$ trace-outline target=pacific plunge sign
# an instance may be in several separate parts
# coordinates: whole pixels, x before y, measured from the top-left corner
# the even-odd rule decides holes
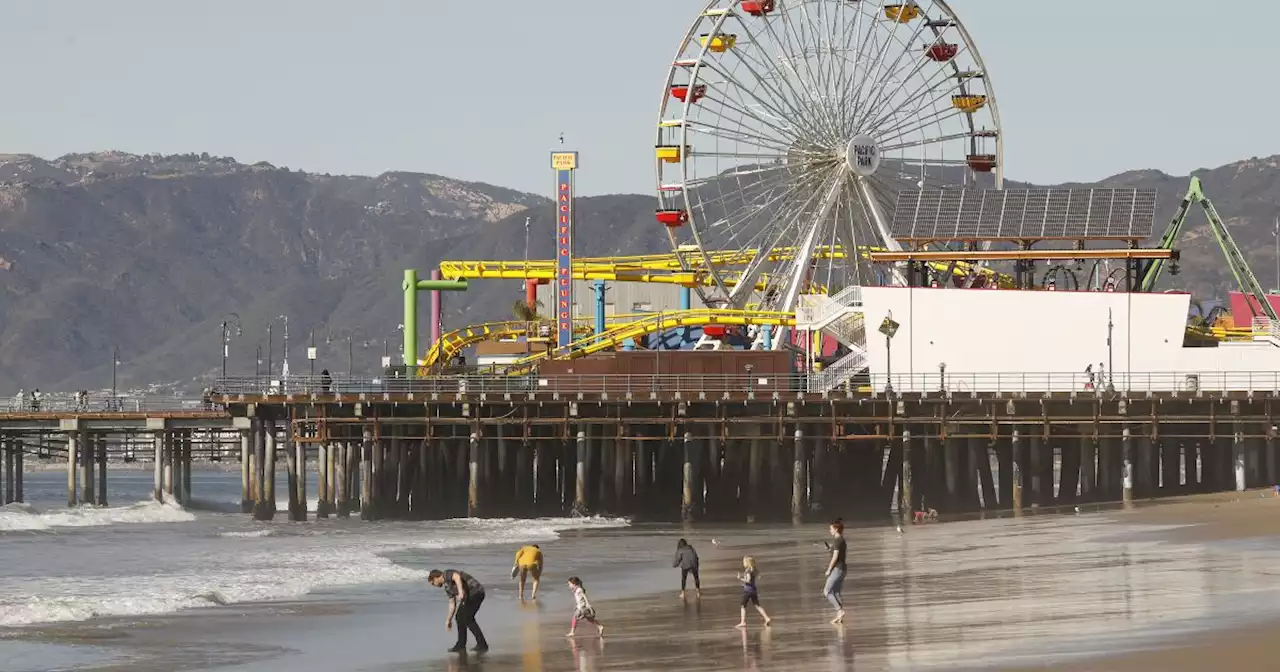
[[[577,162],[577,152],[558,152],[552,154],[552,166],[556,173],[556,220],[555,229],[556,251],[556,276],[554,284],[555,308],[557,327],[557,347],[567,347],[573,341],[573,281],[572,277],[573,237],[574,174]]]

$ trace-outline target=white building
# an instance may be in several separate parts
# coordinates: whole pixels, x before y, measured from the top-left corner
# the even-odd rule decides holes
[[[945,385],[951,392],[1087,391],[1090,380],[1085,368],[1096,374],[1107,371],[1092,383],[1100,388],[1111,382],[1117,390],[1156,391],[1235,390],[1280,390],[1280,341],[1273,332],[1255,337],[1252,341],[1224,342],[1215,347],[1184,347],[1184,336],[1191,295],[1176,293],[1130,293],[886,287],[863,287],[862,306],[866,322],[868,363],[874,389],[882,389],[891,367],[893,389],[898,392],[933,392]],[[900,326],[889,347],[877,329],[888,315]]]

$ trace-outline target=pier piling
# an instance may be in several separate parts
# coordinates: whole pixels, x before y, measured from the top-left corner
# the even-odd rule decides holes
[[[375,492],[374,484],[375,480],[373,465],[374,461],[373,457],[375,442],[371,429],[364,429],[360,450],[360,516],[362,520],[368,521],[375,520],[373,499]]]
[[[97,456],[98,466],[97,475],[98,481],[96,491],[96,505],[103,507],[107,506],[107,474],[108,452],[108,439],[107,434],[103,433],[98,435],[98,447]]]
[[[469,435],[468,454],[468,478],[467,511],[468,517],[476,517],[480,515],[481,498],[480,493],[480,482],[482,465],[481,442],[478,427]]]
[[[251,475],[252,471],[252,439],[250,431],[246,429],[239,430],[240,452],[241,482],[241,513],[252,513],[252,480]]]
[[[574,495],[572,512],[577,515],[585,515],[587,511],[587,462],[589,457],[587,436],[585,430],[578,430],[576,438],[576,458],[574,474]]]
[[[68,507],[74,507],[78,504],[77,493],[77,458],[79,451],[79,432],[70,430],[67,434],[67,497]]]
[[[912,520],[912,513],[915,508],[915,503],[913,485],[913,474],[911,466],[912,452],[911,442],[912,434],[910,429],[903,429],[901,436],[902,447],[899,513],[902,524],[910,524]],[[798,471],[802,468],[802,456],[797,449],[796,462]],[[796,430],[797,437],[796,446],[800,446],[800,431]],[[800,482],[797,478],[797,489],[799,489]]]

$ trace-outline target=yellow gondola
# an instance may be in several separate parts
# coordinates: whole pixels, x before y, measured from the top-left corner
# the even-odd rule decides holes
[[[887,19],[901,23],[908,23],[920,16],[920,8],[912,2],[908,4],[892,4],[884,6],[884,12]]]
[[[713,36],[708,34],[704,34],[699,37],[699,41],[702,46],[710,51],[718,53],[722,53],[735,47],[737,36],[733,34],[718,34]]]
[[[953,95],[952,100],[953,107],[965,113],[974,113],[981,109],[986,105],[987,99],[986,95],[969,94]]]
[[[688,146],[683,147],[676,145],[658,145],[655,150],[657,159],[669,163],[676,163],[680,162],[689,150]]]

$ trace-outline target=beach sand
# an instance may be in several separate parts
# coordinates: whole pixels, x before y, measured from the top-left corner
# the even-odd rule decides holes
[[[623,600],[594,600],[607,631],[603,641],[583,624],[576,639],[566,640],[569,605],[557,605],[549,617],[524,623],[520,651],[424,661],[417,665],[379,668],[379,672],[418,670],[903,670],[954,669],[1050,670],[1135,670],[1274,669],[1268,654],[1280,629],[1280,554],[1270,559],[1280,548],[1280,501],[1268,493],[1250,492],[1206,496],[1098,514],[1036,516],[908,527],[902,535],[889,526],[848,531],[851,572],[844,591],[849,613],[843,626],[830,625],[831,610],[820,594],[826,558],[822,525],[772,529],[769,542],[738,544],[733,529],[709,530],[699,538],[720,534],[721,546],[702,544],[704,591],[702,599],[677,600],[675,572],[662,593]],[[744,552],[753,553],[761,566],[761,601],[775,621],[769,629],[749,610],[747,630],[735,630],[741,591],[734,578]]]
[[[111,657],[66,668],[110,672],[151,670],[420,672],[424,670],[1058,670],[1134,670],[1273,669],[1269,660],[1280,622],[1280,498],[1256,491],[1196,497],[1117,510],[1098,510],[908,526],[901,534],[889,523],[849,530],[849,574],[843,595],[850,610],[843,627],[829,624],[833,612],[821,593],[826,560],[824,525],[682,526],[643,525],[631,529],[579,531],[543,545],[550,559],[540,600],[520,605],[504,576],[512,549],[458,550],[430,561],[462,566],[487,552],[489,596],[480,615],[493,651],[463,658],[444,653],[452,634],[443,631],[444,597],[421,586],[389,587],[379,596],[318,595],[298,602],[237,605],[127,622],[96,621],[37,629],[27,634],[41,644],[70,644]],[[761,601],[775,621],[769,629],[750,611],[747,630],[736,629],[741,591],[735,577],[747,552],[759,561]],[[574,641],[565,638],[573,602],[562,581],[571,573],[581,576],[607,629],[603,641],[585,624]],[[678,536],[690,538],[702,557],[703,597],[678,600],[679,573],[669,563]]]

